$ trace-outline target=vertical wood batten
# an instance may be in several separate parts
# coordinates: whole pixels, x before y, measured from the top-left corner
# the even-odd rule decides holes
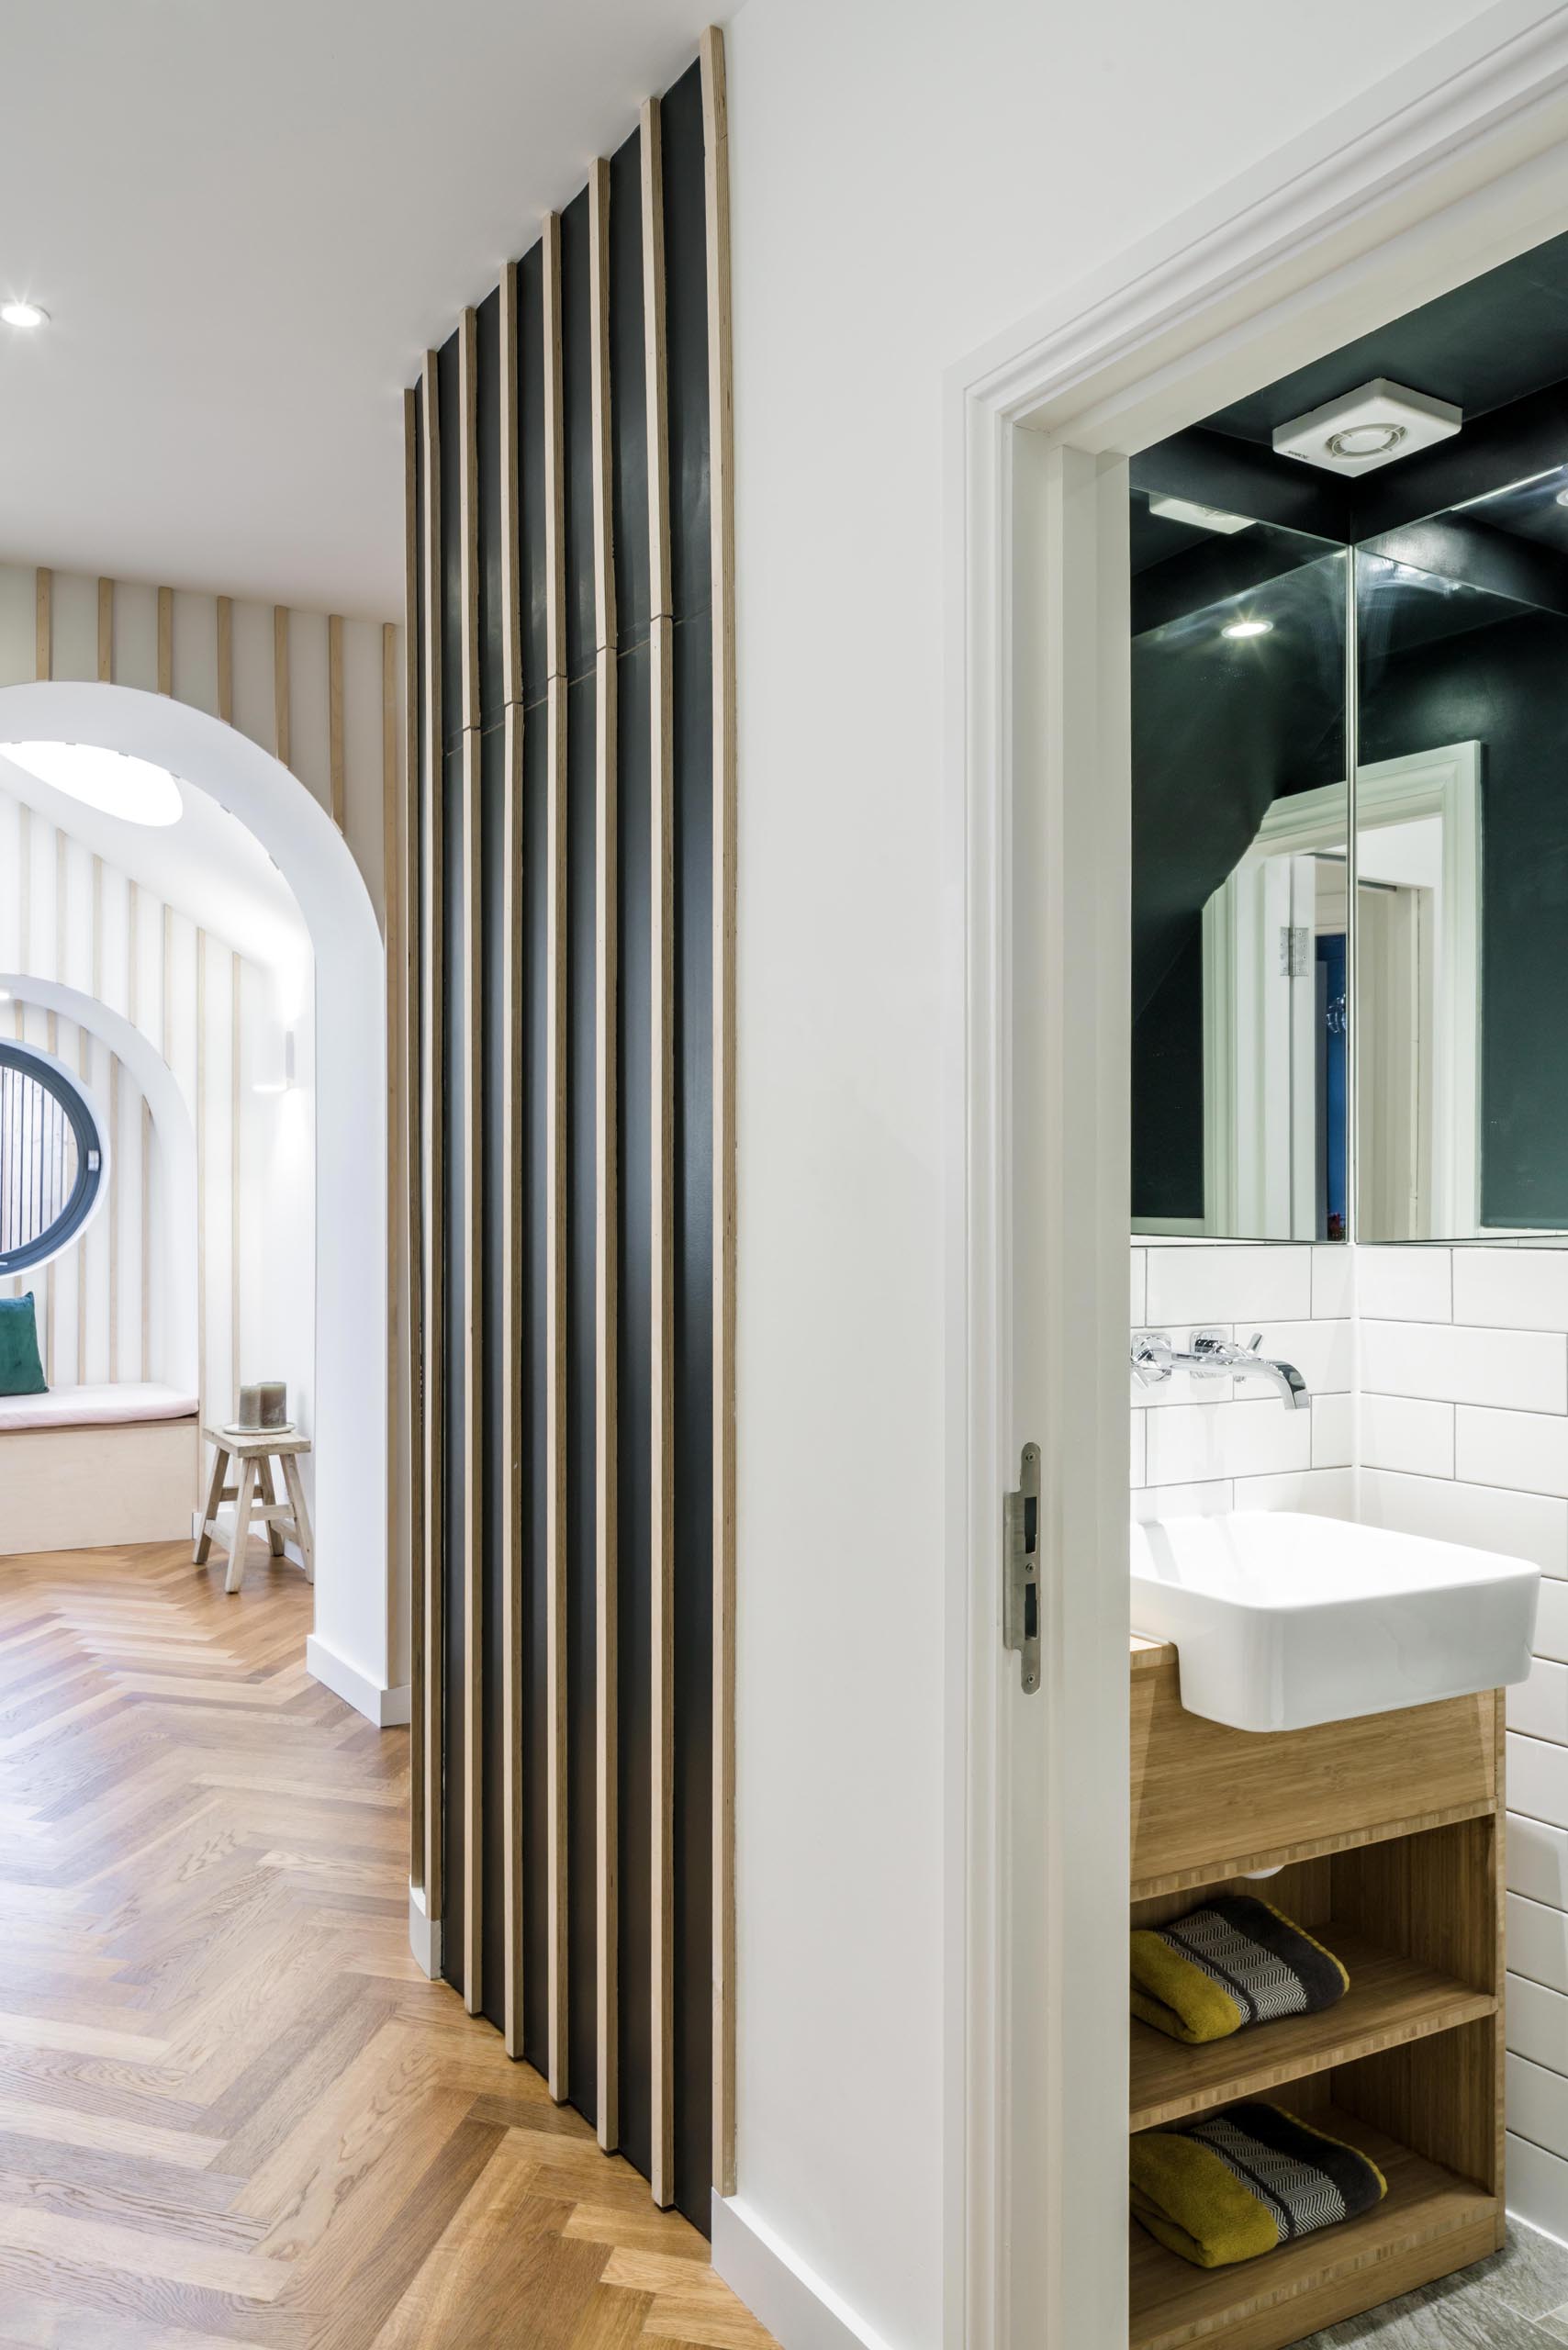
[[[567,1353],[566,1148],[567,1007],[566,683],[565,674],[565,507],[559,217],[545,218],[543,240],[543,309],[545,465],[546,636],[546,1548],[548,2085],[557,2101],[568,2094],[567,1812]]]
[[[641,116],[644,350],[650,578],[650,756],[651,1164],[650,1585],[652,1605],[650,1737],[651,2060],[651,2186],[655,2202],[665,2208],[674,2201],[673,1604],[674,1538],[674,847],[672,649],[661,123],[658,100],[648,100]]]
[[[425,1641],[426,1844],[423,1878],[429,1920],[442,1920],[444,1908],[444,1841],[442,1796],[444,1700],[444,1604],[442,1531],[444,1505],[444,1250],[439,1232],[443,1149],[440,1128],[443,1086],[442,764],[442,701],[440,417],[436,355],[425,359],[422,398],[424,688],[421,797],[423,924],[421,1100],[425,1488],[423,1557]]]
[[[197,1380],[199,1418],[204,1426],[209,1423],[207,1260],[207,1257],[208,1205],[207,982],[207,940],[206,930],[198,926],[196,934],[196,1192]],[[199,1502],[203,1471],[198,1459],[196,1472]]]
[[[161,586],[157,591],[156,677],[158,693],[167,697],[173,697],[174,597],[172,588]]]
[[[409,1315],[403,1348],[403,1422],[407,1438],[410,1606],[410,1884],[424,1895],[428,1814],[439,1800],[429,1787],[425,1684],[428,1647],[424,1575],[424,1469],[422,1276],[423,1165],[420,1080],[420,863],[418,805],[420,748],[419,676],[422,654],[419,625],[420,514],[417,489],[419,402],[412,387],[404,393],[405,556],[404,753],[400,771],[398,902],[401,924],[400,957],[393,960],[388,896],[388,995],[400,997],[403,1099],[400,1159],[403,1199],[388,1199],[389,1234],[400,1231]]]
[[[464,1905],[464,1997],[470,2014],[481,2011],[483,1988],[484,1819],[483,1676],[484,1621],[482,1580],[484,1465],[482,1244],[483,1240],[482,1019],[478,602],[477,364],[476,312],[468,308],[459,326],[459,475],[462,815],[463,954],[461,1010],[464,1061],[463,1239],[464,1450],[463,1543],[464,1666],[463,1695]]]
[[[340,615],[328,616],[328,656],[329,796],[330,812],[340,832],[344,829],[345,812],[343,623]]]
[[[114,616],[115,582],[110,578],[100,577],[97,582],[97,646],[96,675],[99,682],[113,682]]]
[[[233,723],[232,599],[220,595],[217,600],[218,715],[224,723]]]
[[[243,966],[239,953],[230,951],[230,1419],[238,1419],[241,1371],[242,1302],[241,1260],[242,979]]]
[[[727,107],[723,36],[709,27],[700,44],[706,188],[713,644],[713,1930],[712,2182],[722,2196],[734,2192],[735,1952],[734,1852],[735,1500],[735,1027],[736,761],[734,463]]]
[[[523,1150],[524,786],[520,543],[521,514],[518,360],[518,272],[509,263],[499,288],[500,560],[505,782],[503,1055],[506,1192],[501,1206],[502,1426],[505,1454],[501,1490],[502,1595],[504,2039],[510,2055],[523,2054],[523,1695],[522,1692],[523,1554],[522,1494],[524,1305]]]
[[[595,812],[595,1124],[597,1158],[595,1250],[596,1687],[596,1900],[597,2128],[600,2145],[613,2151],[620,2138],[618,1608],[619,1588],[617,1398],[618,1297],[617,871],[616,611],[612,537],[609,262],[610,165],[599,158],[589,177],[590,430],[592,456],[594,597],[596,644]]]
[[[52,572],[40,566],[35,573],[35,671],[38,680],[47,680],[52,676]]]
[[[274,656],[274,711],[275,755],[285,767],[292,767],[292,748],[289,649],[289,612],[286,607],[275,606],[273,616]]]

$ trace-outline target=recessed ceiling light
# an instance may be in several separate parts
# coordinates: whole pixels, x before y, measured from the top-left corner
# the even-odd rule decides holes
[[[48,322],[49,313],[40,307],[26,299],[12,299],[0,305],[0,320],[12,327],[27,330],[37,329]]]
[[[1228,535],[1251,528],[1253,519],[1174,496],[1150,495],[1148,510],[1152,516]]]
[[[1223,627],[1220,633],[1226,638],[1232,640],[1244,640],[1255,638],[1271,632],[1273,623],[1265,619],[1251,618],[1238,620]]]
[[[166,769],[102,746],[58,742],[0,743],[0,753],[37,779],[103,812],[145,826],[169,826],[181,820],[183,800],[176,780]]]

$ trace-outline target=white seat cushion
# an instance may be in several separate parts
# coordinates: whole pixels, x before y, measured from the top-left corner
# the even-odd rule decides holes
[[[0,1431],[115,1424],[185,1418],[196,1414],[197,1398],[157,1382],[118,1382],[106,1384],[62,1387],[41,1394],[0,1396]]]

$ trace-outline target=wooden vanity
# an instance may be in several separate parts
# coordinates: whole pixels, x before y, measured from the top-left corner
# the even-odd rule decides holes
[[[1332,2009],[1242,2031],[1224,2042],[1191,2048],[1132,2021],[1131,2132],[1263,2095],[1367,2152],[1387,2177],[1389,2193],[1374,2211],[1249,2263],[1207,2272],[1187,2265],[1131,2227],[1131,2350],[1175,2350],[1203,2341],[1232,2350],[1274,2350],[1480,2259],[1503,2243],[1503,1707],[1501,1691],[1305,1730],[1261,1734],[1234,1730],[1181,1709],[1175,1647],[1134,1639],[1131,1656],[1132,1926],[1156,1925],[1193,1906],[1199,1891],[1233,1887],[1273,1902],[1334,1949],[1350,1973],[1350,1990]],[[1282,1873],[1258,1885],[1243,1874],[1278,1867]]]

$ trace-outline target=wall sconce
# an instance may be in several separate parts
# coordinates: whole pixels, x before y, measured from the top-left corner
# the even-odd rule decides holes
[[[290,1029],[284,1032],[281,1076],[256,1082],[252,1088],[256,1093],[265,1095],[280,1095],[293,1089],[296,1084],[296,1043],[294,1031]]]

